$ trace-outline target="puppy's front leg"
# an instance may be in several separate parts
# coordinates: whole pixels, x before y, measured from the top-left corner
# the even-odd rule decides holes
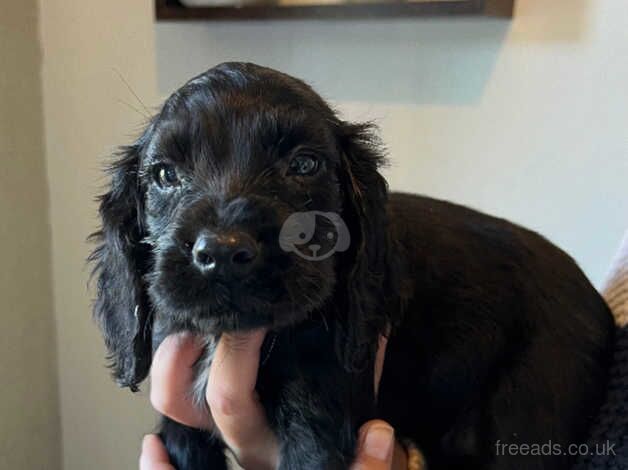
[[[354,459],[358,427],[371,416],[372,393],[368,393],[369,387],[360,394],[356,394],[358,379],[351,380],[349,374],[338,372],[323,376],[297,379],[283,386],[276,404],[275,427],[280,443],[280,470],[346,470]]]
[[[191,428],[163,416],[159,434],[166,447],[171,462],[177,470],[227,470],[227,463],[224,451],[224,445],[219,438],[210,432]]]
[[[280,443],[280,470],[300,470],[347,469],[353,459],[356,437],[350,421],[341,408],[339,401],[320,391],[315,390],[303,380],[286,385],[277,412],[277,432]]]

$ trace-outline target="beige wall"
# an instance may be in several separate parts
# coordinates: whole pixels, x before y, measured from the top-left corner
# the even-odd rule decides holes
[[[114,70],[119,70],[149,102],[154,102],[155,84],[153,29],[150,0],[128,1],[40,0],[43,50],[44,104],[52,234],[54,303],[58,336],[58,372],[61,394],[60,404],[63,438],[63,468],[67,470],[104,469],[130,469],[136,467],[139,444],[143,433],[151,429],[154,421],[146,398],[117,388],[109,377],[102,340],[91,318],[91,299],[86,290],[89,269],[84,265],[89,249],[84,239],[96,228],[96,206],[92,200],[104,182],[100,168],[115,145],[127,141],[141,119],[120,101],[132,103],[133,99]]]
[[[53,271],[65,468],[69,470],[132,468],[136,462],[140,436],[154,424],[146,398],[117,390],[106,375],[102,343],[89,315],[89,297],[84,290],[87,274],[83,261],[89,250],[83,239],[96,225],[93,195],[102,179],[97,168],[114,145],[129,141],[143,118],[120,101],[140,107],[113,70],[118,69],[147,104],[152,105],[187,78],[222,60],[249,60],[277,67],[309,80],[352,119],[379,119],[394,162],[387,174],[393,187],[450,198],[512,219],[540,230],[573,254],[593,279],[599,283],[628,219],[628,96],[624,90],[628,79],[628,30],[625,26],[628,4],[625,0],[521,0],[513,23],[490,20],[390,21],[161,24],[154,28],[151,0],[91,2],[80,0],[40,0],[42,11],[46,137],[52,228]]]
[[[0,469],[54,470],[60,468],[60,437],[54,345],[55,340],[50,282],[50,248],[41,99],[40,54],[38,37],[36,0],[3,3],[0,18],[0,300],[0,317],[2,321],[0,347]]]

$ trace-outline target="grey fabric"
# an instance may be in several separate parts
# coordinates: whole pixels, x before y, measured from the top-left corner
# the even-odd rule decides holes
[[[591,430],[590,439],[588,443],[589,455],[581,456],[573,470],[628,470],[628,232],[622,243],[602,292],[616,319],[617,327],[613,364],[606,399]]]
[[[619,251],[614,260],[608,277],[602,291],[604,296],[616,319],[617,324],[621,327],[628,327],[628,231],[623,240]]]

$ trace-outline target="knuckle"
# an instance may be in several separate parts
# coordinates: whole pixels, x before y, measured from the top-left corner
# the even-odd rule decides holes
[[[261,466],[258,458],[248,453],[239,452],[237,455],[237,459],[242,468],[260,468]],[[272,467],[267,467],[270,468]]]
[[[207,387],[207,401],[212,413],[225,416],[231,416],[235,415],[240,407],[240,402],[234,394],[227,390],[217,387]]]
[[[153,408],[160,413],[166,416],[170,416],[171,411],[174,405],[174,400],[170,393],[167,392],[156,387],[151,387],[150,396],[150,401]]]
[[[221,339],[224,343],[227,350],[236,352],[237,351],[246,351],[250,348],[253,341],[249,335],[240,333],[231,333],[233,334],[224,335]]]

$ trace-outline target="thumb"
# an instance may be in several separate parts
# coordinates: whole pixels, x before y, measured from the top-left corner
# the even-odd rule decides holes
[[[374,420],[368,422],[361,427],[359,435],[359,444],[356,459],[350,470],[390,470],[392,467],[393,453],[395,440],[393,428],[385,422],[380,420]]]
[[[175,468],[170,464],[167,451],[164,445],[157,435],[148,435],[143,438],[141,455],[139,465],[140,470],[175,470]]]

